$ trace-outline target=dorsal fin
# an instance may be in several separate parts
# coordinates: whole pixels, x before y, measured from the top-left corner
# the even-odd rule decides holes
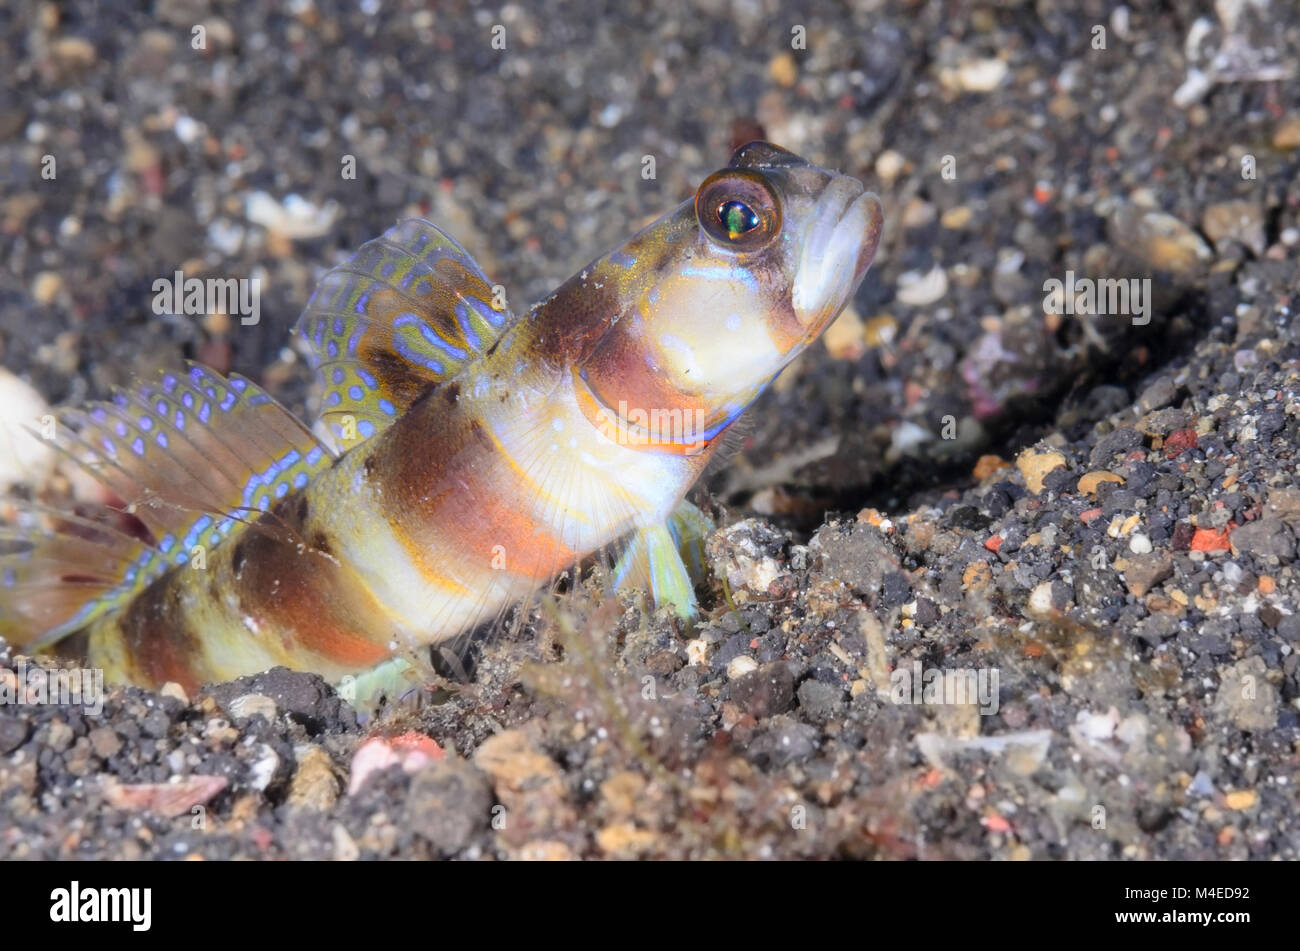
[[[406,219],[360,248],[349,260],[325,274],[299,320],[298,331],[308,344],[322,389],[321,417],[335,435],[349,441],[353,433],[345,433],[345,417],[352,417],[356,438],[366,438],[388,425],[433,384],[446,380],[491,347],[513,321],[508,310],[493,308],[493,285],[463,247],[432,224],[420,219]]]
[[[54,437],[56,447],[97,478],[125,504],[125,512],[139,521],[131,531],[108,520],[45,512],[28,505],[26,524],[0,532],[7,549],[0,554],[0,599],[6,632],[42,634],[41,646],[74,631],[99,614],[118,605],[173,566],[189,561],[195,546],[214,547],[239,523],[247,522],[331,464],[334,455],[268,394],[241,376],[225,377],[194,363],[183,373],[163,373],[157,382],[116,394],[113,400],[57,413]]]

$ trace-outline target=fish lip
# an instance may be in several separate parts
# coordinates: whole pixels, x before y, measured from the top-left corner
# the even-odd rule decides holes
[[[865,190],[845,212],[846,216],[857,207],[866,221],[866,228],[858,256],[855,272],[854,287],[863,279],[877,252],[883,228],[883,207],[877,195]]]
[[[796,314],[803,325],[813,331],[823,326],[844,307],[864,277],[877,250],[883,223],[883,210],[879,199],[854,178],[841,175],[831,182],[817,202],[809,229],[809,236],[802,250],[792,300]]]

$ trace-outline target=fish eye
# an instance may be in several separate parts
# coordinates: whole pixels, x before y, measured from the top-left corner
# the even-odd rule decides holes
[[[695,213],[700,225],[713,242],[730,250],[751,252],[764,247],[779,233],[781,224],[780,204],[774,191],[759,173],[747,170],[726,169],[711,176],[700,186],[695,199]]]
[[[718,220],[733,240],[759,227],[761,223],[759,217],[748,205],[743,202],[734,199],[723,203],[718,209],[716,213]]]

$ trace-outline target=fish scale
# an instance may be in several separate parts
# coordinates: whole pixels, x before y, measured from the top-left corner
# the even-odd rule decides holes
[[[112,680],[155,686],[171,680],[190,688],[282,665],[338,678],[463,637],[597,550],[617,549],[616,584],[692,617],[706,521],[684,498],[713,456],[723,433],[795,356],[826,330],[861,282],[879,241],[881,206],[859,183],[765,143],[751,143],[702,184],[696,195],[581,271],[520,319],[497,307],[492,283],[460,245],[427,221],[403,220],[323,276],[299,323],[321,390],[320,420],[334,436],[335,452],[254,383],[194,365],[101,404],[60,413],[57,443],[65,455],[97,476],[124,505],[90,515],[59,514],[27,503],[17,524],[0,530],[0,634],[40,649],[82,632],[88,661]]]

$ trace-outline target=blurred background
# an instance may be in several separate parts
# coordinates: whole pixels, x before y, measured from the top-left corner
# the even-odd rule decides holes
[[[1296,7],[1266,0],[1118,5],[1097,0],[974,3],[907,0],[796,4],[774,2],[474,4],[361,1],[9,3],[0,14],[0,362],[51,402],[85,399],[184,356],[259,379],[296,411],[306,408],[308,377],[288,333],[320,273],[403,215],[428,216],[474,253],[520,313],[575,270],[684,198],[735,146],[758,136],[860,177],[885,200],[888,228],[879,258],[851,311],[751,415],[755,444],[772,457],[803,450],[799,477],[818,505],[861,502],[891,464],[918,455],[966,461],[992,438],[1023,442],[1067,405],[1116,397],[1093,386],[1144,373],[1188,345],[1194,327],[1233,313],[1238,277],[1282,290],[1294,286],[1298,109]],[[1065,273],[1156,278],[1160,318],[1141,331],[1118,320],[1060,320],[1042,310],[1042,283]],[[260,279],[261,321],[153,314],[153,282],[179,269],[187,276]],[[730,488],[734,499],[769,483],[747,456]],[[774,514],[799,514],[798,499],[764,498]],[[959,438],[935,439],[955,419]]]

